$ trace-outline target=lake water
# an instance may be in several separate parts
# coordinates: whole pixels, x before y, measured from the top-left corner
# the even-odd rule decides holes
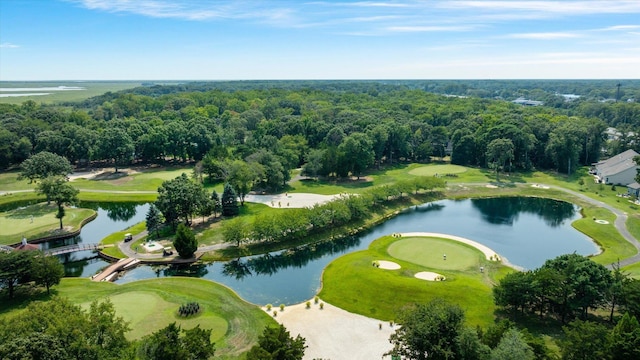
[[[322,270],[334,259],[347,253],[367,248],[372,241],[384,235],[401,232],[438,232],[465,237],[486,245],[514,264],[529,269],[538,268],[545,260],[573,252],[584,255],[598,253],[598,247],[587,237],[571,227],[571,222],[580,218],[579,209],[572,204],[548,199],[514,197],[510,198],[478,199],[456,201],[443,200],[407,209],[397,216],[356,237],[342,240],[336,243],[302,247],[298,249],[239,259],[229,262],[220,262],[190,266],[142,266],[127,272],[116,282],[123,283],[143,279],[167,276],[190,276],[206,278],[230,287],[244,299],[255,304],[294,304],[310,299],[319,291]]]

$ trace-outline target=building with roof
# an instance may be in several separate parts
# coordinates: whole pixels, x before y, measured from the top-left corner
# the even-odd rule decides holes
[[[626,186],[635,182],[635,178],[640,167],[634,162],[633,158],[640,155],[633,150],[628,150],[605,160],[604,160],[594,164],[595,168],[595,174],[599,182],[606,184],[622,185]]]
[[[512,103],[518,104],[524,106],[542,106],[544,103],[545,102],[526,99],[524,99],[522,97],[512,101]]]
[[[633,196],[637,198],[640,198],[640,184],[637,182],[635,182],[628,185],[627,186],[627,191],[628,195]]]

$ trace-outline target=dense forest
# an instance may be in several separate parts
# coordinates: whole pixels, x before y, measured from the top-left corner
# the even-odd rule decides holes
[[[616,82],[596,81],[417,81],[264,81],[187,83],[180,85],[149,85],[91,98],[79,103],[50,106],[27,101],[20,105],[0,104],[0,165],[7,169],[16,166],[36,152],[47,151],[64,156],[79,167],[90,163],[124,165],[132,163],[197,162],[202,173],[213,179],[222,179],[242,163],[255,165],[256,188],[276,189],[289,179],[289,170],[302,166],[306,176],[359,176],[382,164],[400,161],[429,162],[450,155],[451,163],[511,170],[550,169],[570,174],[578,165],[588,165],[604,157],[632,148],[640,152],[640,103],[630,100],[639,92],[640,84],[630,80],[620,92]],[[506,100],[517,97],[545,100],[545,106],[522,106]],[[604,133],[607,127],[616,127],[621,136],[608,142]],[[582,96],[569,101],[559,94],[566,92]],[[613,98],[620,101],[602,101]]]

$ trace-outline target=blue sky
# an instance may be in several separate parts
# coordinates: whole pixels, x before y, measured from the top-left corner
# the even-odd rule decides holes
[[[118,0],[0,0],[0,80],[234,80],[257,79],[463,79],[556,78],[619,79],[640,78],[640,0],[620,1],[484,1],[402,0],[394,1],[292,1]]]

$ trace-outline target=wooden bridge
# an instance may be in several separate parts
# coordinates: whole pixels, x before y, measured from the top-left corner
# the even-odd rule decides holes
[[[44,250],[45,255],[51,256],[56,255],[60,255],[80,251],[88,251],[101,250],[105,247],[103,245],[95,244],[76,244]]]
[[[131,268],[137,265],[140,261],[139,259],[131,258],[125,258],[127,259],[122,259],[117,262],[112,264],[101,272],[91,277],[92,280],[97,282],[102,281],[111,281],[119,271]]]

